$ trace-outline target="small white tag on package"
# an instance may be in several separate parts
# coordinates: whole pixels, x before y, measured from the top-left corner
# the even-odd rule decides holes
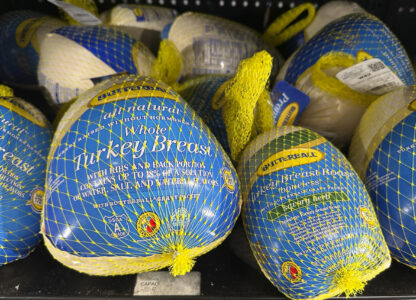
[[[64,11],[74,19],[83,25],[97,25],[102,24],[102,21],[97,17],[93,14],[85,9],[82,8],[72,4],[66,2],[62,0],[48,0],[48,3],[49,2],[60,8]]]
[[[153,272],[141,273],[137,275],[136,284],[134,290],[134,296],[157,296],[155,295],[170,296],[176,295],[185,296],[191,296],[200,295],[201,273],[193,271],[182,276],[178,276],[174,277],[166,271],[157,271]]]
[[[336,74],[336,78],[355,91],[363,93],[368,93],[378,95],[382,95],[387,93],[400,86],[404,86],[404,84],[397,75],[392,72],[389,67],[384,64],[380,59],[373,58],[361,62],[355,65],[343,70]]]

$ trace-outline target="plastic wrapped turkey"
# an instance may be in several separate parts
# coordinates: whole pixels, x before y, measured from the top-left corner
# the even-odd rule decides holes
[[[393,257],[399,261],[411,267],[416,269],[416,260],[413,254],[416,250],[414,245],[416,244],[414,214],[415,209],[414,200],[416,191],[413,183],[416,177],[415,166],[415,143],[416,107],[415,103],[416,91],[416,85],[398,89],[380,98],[371,105],[363,116],[351,143],[349,158],[359,174],[365,182],[368,191],[373,201],[382,230]]]
[[[100,15],[103,24],[115,26],[120,30],[128,33],[144,44],[156,54],[159,44],[162,30],[169,24],[173,22],[177,14],[177,13],[174,9],[149,5],[127,4],[120,4],[105,12]]]
[[[40,46],[47,34],[57,28],[67,25],[58,19],[50,17],[44,14],[32,11],[21,10],[9,12],[0,16],[0,44],[2,48],[0,52],[0,81],[5,82],[22,85],[37,85],[37,70],[39,59]]]
[[[415,83],[415,76],[407,54],[393,33],[378,19],[368,13],[355,13],[338,19],[326,26],[301,48],[288,60],[278,76],[278,80],[283,79],[294,85],[309,96],[311,101],[299,120],[299,125],[307,127],[319,132],[340,147],[348,146],[354,131],[367,106],[380,95],[384,94],[402,85],[411,85]]]
[[[54,257],[65,265],[81,272],[97,275],[113,275],[137,273],[170,267],[172,275],[182,275],[191,270],[196,257],[209,251],[221,243],[231,231],[240,212],[241,200],[237,175],[229,158],[207,127],[191,108],[167,85],[148,77],[131,76],[123,75],[100,83],[80,96],[64,115],[58,126],[49,155],[47,174],[47,191],[43,208],[42,231],[47,247]]]
[[[41,44],[38,74],[39,83],[47,90],[47,95],[55,103],[66,103],[86,90],[93,87],[95,78],[101,78],[113,74],[126,72],[131,74],[148,75],[154,62],[155,58],[148,48],[129,35],[113,28],[102,26],[67,26],[53,31]]]
[[[252,251],[263,273],[283,294],[292,299],[324,299],[345,293],[347,297],[362,291],[366,283],[388,267],[391,261],[390,255],[371,202],[362,182],[342,153],[323,137],[311,130],[299,127],[283,126],[258,135],[245,149],[240,160],[238,170],[243,196],[243,222]]]
[[[211,74],[234,74],[240,61],[251,56],[256,52],[263,50],[267,50],[275,59],[274,64],[274,71],[278,72],[282,63],[282,59],[279,53],[264,41],[259,33],[241,24],[215,16],[200,13],[188,12],[177,17],[170,27],[166,34],[168,39],[174,43],[183,57],[183,69],[181,75],[181,79],[188,79],[193,76]]]
[[[10,89],[0,85],[0,117],[1,121],[0,132],[1,136],[0,145],[0,266],[25,257],[31,253],[39,241],[40,222],[45,180],[47,156],[51,141],[51,130],[46,119],[39,110],[29,103],[20,98],[14,96]]]

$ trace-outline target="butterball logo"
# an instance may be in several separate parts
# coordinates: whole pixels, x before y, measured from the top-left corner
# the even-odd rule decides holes
[[[92,107],[100,105],[117,101],[135,98],[150,97],[160,97],[160,98],[173,100],[177,102],[180,102],[178,95],[170,88],[165,89],[155,82],[148,82],[144,83],[133,81],[129,82],[125,82],[120,84],[115,84],[106,90],[97,94],[90,102],[89,105]]]
[[[264,161],[259,167],[257,171],[257,176],[262,176],[284,169],[297,166],[302,165],[308,164],[320,161],[325,157],[324,153],[318,150],[310,148],[293,148],[291,149],[285,150],[272,155]]]

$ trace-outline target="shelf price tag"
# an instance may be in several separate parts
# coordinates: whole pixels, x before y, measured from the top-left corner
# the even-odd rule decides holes
[[[142,273],[137,275],[136,284],[134,290],[134,296],[144,295],[151,296],[157,295],[168,296],[178,295],[183,296],[191,296],[200,295],[201,277],[201,272],[190,272],[183,276],[174,277],[166,271],[158,271],[156,272],[152,272]]]

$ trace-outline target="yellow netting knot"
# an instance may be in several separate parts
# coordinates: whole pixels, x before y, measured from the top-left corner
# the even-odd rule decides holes
[[[311,23],[314,18],[315,14],[315,6],[311,3],[304,3],[289,10],[277,18],[266,30],[263,35],[263,39],[270,44],[275,47],[279,46],[304,29]],[[291,25],[289,25],[305,11],[307,11],[307,16],[299,21]]]
[[[361,267],[353,265],[348,265],[337,270],[333,280],[334,285],[341,291],[345,293],[346,297],[354,296],[363,292],[364,288],[366,284],[366,280],[362,280],[363,271]]]
[[[158,55],[154,65],[152,66],[151,76],[164,82],[169,85],[171,85],[177,81],[180,75],[182,68],[183,63],[182,60],[182,56],[174,43],[171,41],[165,39],[161,41],[158,52]]]
[[[272,69],[272,56],[266,51],[259,51],[251,57],[240,62],[236,74],[231,80],[224,93],[224,97],[227,99],[222,109],[222,115],[226,128],[228,140],[231,152],[231,157],[234,161],[238,161],[239,156],[250,140],[252,136],[252,130],[254,126],[254,109],[259,98],[265,89]]]
[[[314,84],[322,90],[338,97],[349,100],[366,107],[379,96],[357,92],[353,90],[333,76],[328,75],[324,70],[337,67],[341,67],[348,68],[358,63],[356,58],[348,54],[340,52],[330,52],[323,56],[312,66],[311,79]]]
[[[84,9],[88,11],[94,15],[98,17],[98,8],[94,0],[63,0],[66,2],[74,5]],[[64,17],[68,22],[71,25],[77,25],[80,23],[77,21],[68,14],[64,12],[62,12]]]
[[[173,262],[170,268],[170,273],[174,276],[184,275],[187,273],[191,271],[195,263],[195,259],[189,254],[191,254],[189,249],[185,249],[182,245],[178,245],[180,246],[177,246],[173,256]]]
[[[3,97],[12,97],[14,96],[13,91],[10,87],[4,85],[0,85],[0,96]]]

